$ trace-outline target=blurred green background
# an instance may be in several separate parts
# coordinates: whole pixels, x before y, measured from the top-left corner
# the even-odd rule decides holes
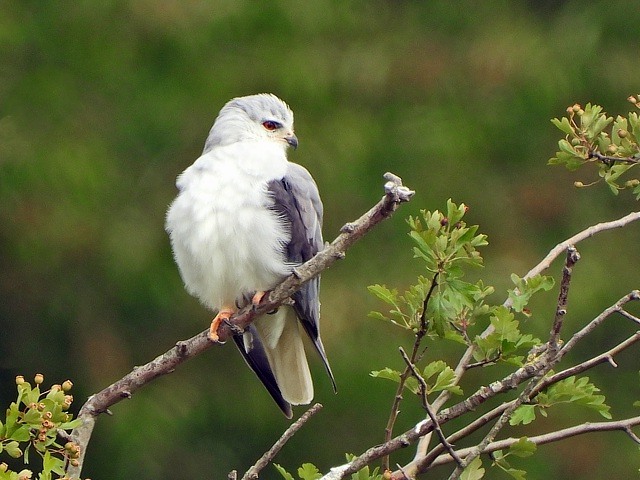
[[[638,206],[628,193],[615,198],[602,186],[575,191],[573,180],[592,181],[592,172],[569,173],[546,165],[561,134],[548,121],[574,102],[599,102],[611,114],[628,112],[627,95],[639,93],[640,6],[628,1],[511,1],[466,2],[355,1],[271,2],[172,0],[42,2],[3,0],[0,7],[0,399],[5,406],[14,396],[14,375],[44,372],[47,384],[73,379],[77,410],[87,397],[184,339],[208,327],[211,315],[184,291],[163,228],[165,210],[175,194],[174,178],[197,157],[219,108],[231,97],[273,91],[294,109],[300,146],[289,158],[308,167],[319,184],[326,210],[325,237],[331,241],[345,222],[353,220],[382,196],[382,173],[391,170],[417,191],[415,199],[353,248],[344,260],[323,275],[323,337],[340,389],[335,397],[319,362],[312,357],[317,399],[326,406],[284,449],[276,461],[291,470],[307,460],[324,469],[342,462],[344,452],[358,453],[382,439],[395,385],[368,377],[369,370],[403,365],[396,348],[411,341],[399,330],[367,318],[367,311],[383,307],[365,291],[370,283],[406,287],[420,270],[412,260],[404,219],[422,209],[444,208],[447,197],[471,205],[468,220],[490,236],[482,276],[498,290],[492,300],[501,304],[511,271],[523,275],[555,244],[588,225],[620,216]],[[101,416],[88,451],[84,475],[95,479],[222,478],[234,467],[243,473],[289,425],[231,345],[206,352],[113,408],[114,417]],[[638,284],[639,226],[632,226],[580,244],[583,259],[575,270],[566,329],[573,331]],[[530,478],[630,478],[640,465],[637,447],[623,433],[595,434],[540,448],[537,456],[516,464],[530,470]],[[637,352],[619,356],[619,369],[602,366],[589,374],[605,390],[615,418],[638,413],[629,406],[638,393]],[[574,359],[585,359],[633,333],[633,326],[619,318],[608,321],[575,352]],[[548,331],[556,291],[538,297],[526,327],[542,337]],[[529,432],[543,432],[585,420],[600,421],[593,413],[559,409]],[[421,415],[417,399],[405,400],[396,431],[410,428]],[[505,371],[488,369],[469,374],[465,393]],[[443,351],[434,345],[426,355],[455,363],[457,350]],[[405,463],[414,451],[410,448],[391,459]],[[446,478],[449,469],[434,472],[429,478]],[[262,478],[278,478],[271,466]],[[506,478],[493,470],[488,478]]]

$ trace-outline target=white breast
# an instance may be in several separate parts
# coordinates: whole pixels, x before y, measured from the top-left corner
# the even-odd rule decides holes
[[[211,309],[232,306],[238,297],[260,290],[265,291],[272,288],[292,270],[284,255],[284,247],[290,238],[287,226],[268,206],[274,201],[268,194],[267,185],[270,180],[282,178],[286,172],[287,162],[283,148],[270,142],[244,143],[215,148],[201,157],[178,178],[179,194],[167,213],[166,228],[170,235],[174,254],[187,290]]]

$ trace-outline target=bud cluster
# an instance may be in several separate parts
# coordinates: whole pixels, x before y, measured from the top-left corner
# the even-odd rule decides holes
[[[45,379],[43,374],[39,373],[33,377],[33,383],[28,382],[22,374],[15,377],[18,394],[17,400],[11,404],[7,410],[6,420],[0,423],[0,454],[5,453],[14,458],[27,458],[28,450],[32,449],[41,456],[48,455],[49,461],[43,464],[43,471],[37,478],[52,478],[50,474],[64,470],[65,465],[79,466],[81,447],[73,442],[68,442],[63,446],[58,443],[58,433],[63,430],[68,432],[80,425],[79,420],[72,420],[72,415],[67,412],[74,400],[70,392],[74,384],[69,380],[53,385],[47,390],[41,389]],[[5,472],[18,480],[31,478],[33,473],[26,469],[19,472],[12,472],[6,462],[0,462],[0,479]]]

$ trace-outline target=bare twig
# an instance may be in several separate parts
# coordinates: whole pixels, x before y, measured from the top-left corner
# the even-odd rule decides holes
[[[623,309],[621,309],[617,311],[619,313],[628,319],[640,325],[640,318],[639,318],[635,316]]]
[[[588,154],[588,158],[590,159],[594,158],[607,165],[608,166],[613,166],[616,162],[630,164],[635,164],[640,163],[640,158],[636,156],[623,157],[619,157],[611,156],[604,155],[597,151],[590,151]]]
[[[130,398],[135,391],[160,376],[173,372],[178,365],[210,348],[214,345],[219,345],[232,336],[236,331],[245,329],[255,317],[273,310],[285,301],[303,285],[344,256],[347,249],[379,223],[393,214],[399,205],[410,200],[414,192],[403,185],[400,178],[387,172],[384,176],[386,182],[384,186],[385,194],[376,205],[354,222],[347,224],[335,240],[283,281],[257,306],[249,305],[232,316],[227,323],[223,323],[218,330],[220,342],[212,342],[208,336],[208,329],[187,340],[178,342],[173,348],[146,364],[136,368],[119,380],[89,398],[80,411],[78,417],[83,420],[83,424],[72,432],[73,440],[80,446],[81,456],[77,467],[70,466],[67,475],[74,478],[80,476],[85,452],[91,437],[96,420],[99,415],[108,411],[109,407],[126,398]]]
[[[441,443],[453,458],[457,460],[458,465],[462,465],[462,460],[457,455],[452,445],[448,441],[428,401],[427,394],[427,384],[424,378],[417,370],[414,364],[410,359],[402,347],[400,347],[399,350],[407,366],[411,371],[414,377],[419,382],[421,389],[421,395],[423,407],[426,410]]]
[[[266,467],[275,457],[284,446],[289,439],[314,415],[322,409],[322,404],[316,403],[310,408],[295,422],[291,425],[287,429],[273,446],[250,468],[242,478],[242,480],[256,480],[260,471]]]
[[[559,348],[558,344],[560,332],[567,309],[566,309],[571,278],[573,267],[580,258],[580,255],[574,246],[569,246],[567,249],[566,261],[564,266],[562,279],[560,284],[559,295],[557,303],[555,316],[548,343],[548,346],[555,351]]]
[[[560,357],[561,357],[574,346],[578,342],[602,323],[607,318],[614,313],[623,311],[623,306],[628,302],[640,299],[640,291],[634,289],[633,291],[621,298],[614,304],[606,309],[599,315],[588,323],[588,324],[573,335],[561,349],[558,353]]]
[[[575,436],[588,433],[618,430],[625,432],[631,437],[634,442],[640,443],[636,436],[631,430],[632,427],[640,426],[640,416],[617,421],[586,423],[576,426],[537,436],[529,437],[526,439],[537,445],[541,445],[558,441]],[[509,438],[490,443],[485,449],[483,453],[489,453],[508,448],[520,440],[515,438]],[[436,459],[431,466],[437,466],[453,462],[455,460],[448,454],[443,454]],[[470,447],[457,451],[459,456],[466,459],[474,447]]]

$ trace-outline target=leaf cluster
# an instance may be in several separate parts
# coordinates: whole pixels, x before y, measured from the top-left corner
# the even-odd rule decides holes
[[[16,377],[17,398],[6,411],[5,422],[0,421],[0,457],[5,454],[14,459],[22,458],[24,465],[28,465],[30,452],[35,451],[42,459],[42,470],[36,477],[40,480],[65,479],[65,467],[67,462],[77,462],[80,452],[78,446],[72,442],[67,442],[62,446],[59,442],[59,431],[70,431],[81,424],[79,419],[73,420],[72,415],[67,412],[73,400],[69,392],[72,386],[71,382],[67,380],[61,385],[54,385],[46,391],[41,391],[40,386],[44,380],[42,374],[36,374],[33,386],[21,376]],[[32,478],[33,472],[26,468],[15,472],[3,461],[0,465],[0,480],[23,480]]]
[[[466,344],[465,334],[467,329],[479,317],[490,312],[483,300],[494,291],[493,287],[485,286],[482,281],[471,283],[463,280],[465,267],[482,267],[482,259],[478,248],[488,244],[486,235],[477,233],[478,225],[468,226],[463,219],[468,210],[465,204],[457,205],[448,199],[446,212],[422,210],[420,217],[409,217],[408,222],[410,228],[409,235],[414,244],[413,249],[414,257],[421,260],[427,274],[418,276],[417,281],[402,294],[384,285],[373,285],[368,287],[369,291],[390,307],[387,313],[372,311],[370,317],[390,322],[405,329],[415,332],[424,329],[428,336],[446,337]]]
[[[611,419],[610,408],[605,402],[605,396],[597,393],[601,391],[594,384],[590,382],[588,377],[583,377],[579,378],[572,376],[555,383],[536,396],[533,403],[522,405],[516,409],[510,420],[510,425],[527,425],[536,419],[536,408],[542,416],[546,417],[548,408],[555,405],[569,403],[582,406],[594,410],[607,419]]]
[[[316,466],[310,463],[306,463],[297,469],[297,475],[300,480],[319,480],[323,475]],[[372,470],[367,466],[350,476],[351,480],[384,480],[383,474],[379,473],[379,468],[377,467]],[[273,464],[277,470],[285,480],[296,480],[294,476],[281,466],[277,464]],[[355,455],[350,454],[346,454],[347,463],[351,461],[355,458]]]
[[[552,119],[552,123],[566,135],[558,142],[559,150],[548,162],[552,165],[563,165],[570,170],[576,170],[586,164],[596,164],[598,168],[597,174],[609,187],[614,194],[624,189],[631,188],[637,199],[640,199],[640,180],[634,177],[622,183],[620,177],[640,162],[640,119],[637,112],[631,112],[625,117],[619,115],[615,118],[608,116],[601,106],[588,103],[583,109],[578,103],[567,108],[567,116]],[[636,97],[632,96],[627,99],[637,108],[640,108],[640,103]],[[586,185],[581,182],[574,182],[577,187],[589,186],[596,182]]]
[[[463,391],[457,384],[457,379],[454,370],[442,360],[436,360],[428,364],[420,374],[427,384],[427,394],[444,391],[448,391],[454,394],[462,395]],[[375,378],[384,378],[400,384],[401,378],[401,374],[397,371],[387,367],[381,370],[371,372],[371,376]],[[418,395],[420,391],[420,386],[417,379],[413,377],[408,377],[403,386],[413,393]]]

